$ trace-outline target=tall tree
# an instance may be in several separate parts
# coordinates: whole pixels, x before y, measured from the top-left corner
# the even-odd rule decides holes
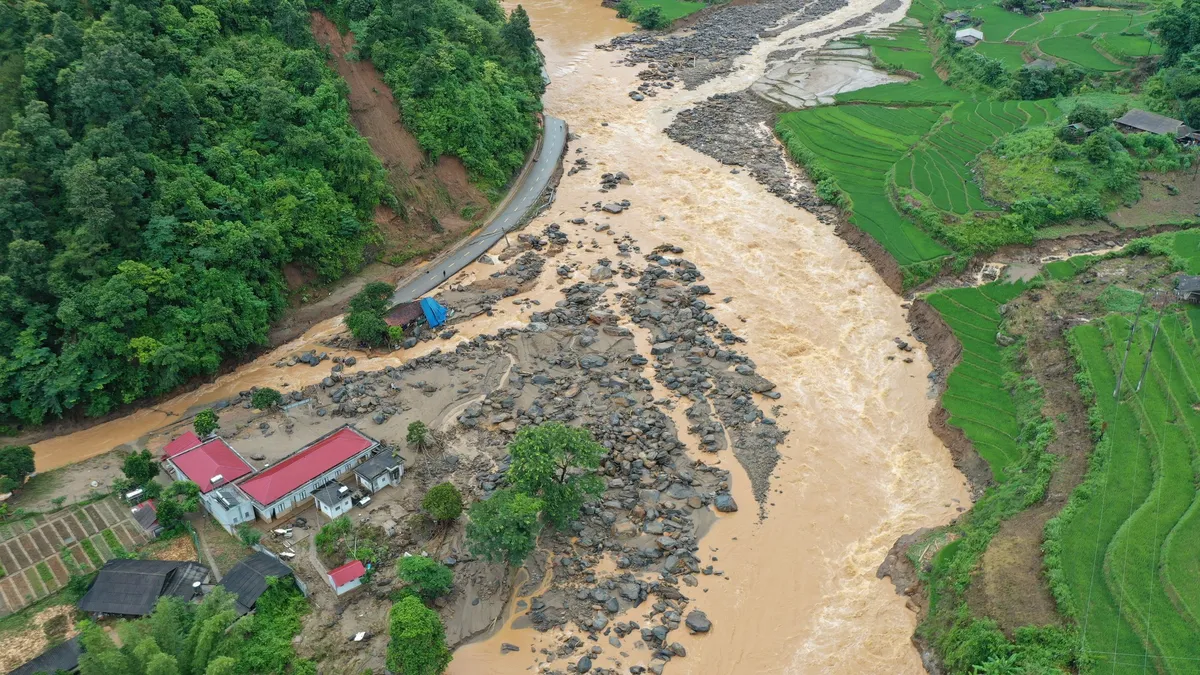
[[[141,486],[151,481],[160,471],[159,466],[152,453],[147,448],[137,452],[133,452],[124,459],[122,470],[127,479],[135,486]]]
[[[515,567],[521,564],[534,549],[542,526],[539,516],[543,506],[542,501],[512,489],[496,490],[488,499],[472,504],[466,530],[468,546],[473,554],[482,556],[492,561],[504,561]]]
[[[35,468],[34,452],[30,446],[14,446],[10,445],[0,448],[0,491],[10,492],[23,484],[29,474],[33,473]]]
[[[513,488],[542,500],[544,519],[555,526],[562,529],[578,518],[581,506],[589,497],[600,493],[605,483],[594,472],[606,453],[587,429],[551,422],[521,429],[509,445],[512,462],[507,476]]]

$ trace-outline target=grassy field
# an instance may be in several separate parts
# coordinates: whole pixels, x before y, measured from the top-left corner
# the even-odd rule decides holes
[[[962,360],[948,377],[942,403],[950,415],[949,424],[962,430],[991,468],[995,480],[1002,483],[1006,478],[1005,469],[1019,459],[1017,414],[1006,376],[1011,370],[1002,349],[996,341],[1002,318],[996,307],[1010,301],[1026,289],[1025,284],[991,284],[981,287],[946,289],[927,296],[926,301],[937,310],[963,346]]]
[[[835,176],[838,184],[850,199],[851,222],[881,243],[902,266],[933,260],[948,254],[947,250],[897,212],[887,195],[887,175],[893,164],[930,129],[945,109],[941,107],[888,108],[870,105],[815,108],[781,115],[777,130],[794,155],[807,150],[821,165]]]
[[[975,180],[970,165],[980,153],[1003,135],[1059,117],[1061,113],[1052,101],[985,101],[980,103],[964,102],[954,108],[947,123],[940,126],[897,164],[895,178],[897,185],[912,188],[929,198],[938,209],[962,215],[981,210],[996,210],[994,206],[985,201]]]
[[[694,13],[707,6],[705,2],[698,0],[633,0],[634,5],[638,8],[655,7],[661,8],[665,17],[672,21]]]

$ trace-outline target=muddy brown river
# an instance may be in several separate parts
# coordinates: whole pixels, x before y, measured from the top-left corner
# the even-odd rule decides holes
[[[721,456],[721,467],[732,470],[740,512],[721,517],[700,543],[700,557],[715,556],[724,575],[703,576],[689,594],[715,626],[707,636],[671,635],[686,646],[688,656],[671,661],[668,673],[917,673],[923,670],[909,639],[916,620],[888,581],[875,579],[875,570],[896,538],[915,529],[946,523],[969,504],[968,492],[945,447],[927,428],[929,364],[918,343],[910,365],[899,359],[892,339],[909,334],[900,298],[887,287],[867,262],[814,217],[771,195],[754,180],[668,139],[662,131],[677,111],[718,92],[744,90],[765,68],[766,41],[738,62],[742,69],[693,91],[666,90],[640,104],[629,99],[637,69],[618,64],[619,55],[593,46],[631,28],[596,0],[523,0],[545,53],[552,82],[545,97],[545,111],[566,120],[575,134],[566,161],[585,156],[594,168],[563,178],[555,204],[530,227],[539,232],[549,221],[563,223],[603,197],[597,192],[600,172],[626,171],[634,183],[620,192],[634,207],[610,220],[615,233],[630,233],[645,252],[666,241],[684,248],[718,298],[733,296],[729,303],[714,302],[714,315],[748,341],[742,348],[782,393],[777,418],[790,433],[772,480],[767,519],[759,522],[747,477],[730,452]],[[319,324],[300,338],[204,387],[133,415],[34,445],[39,470],[58,467],[143,438],[196,407],[259,384],[289,389],[321,380],[325,369],[276,368],[271,364],[340,330],[340,318]],[[527,673],[537,669],[531,649],[563,636],[522,629],[517,613],[505,618],[492,635],[458,650],[449,671],[457,675]],[[876,1],[852,0],[849,6],[798,30],[800,34],[834,26],[870,10]],[[514,308],[460,327],[464,338],[522,321]],[[438,345],[424,342],[422,348],[359,361],[362,369],[401,363]],[[560,288],[548,282],[532,294],[552,304]],[[612,239],[589,231],[571,230],[571,240]],[[885,25],[903,14],[902,7],[867,26]],[[520,646],[520,652],[501,655],[502,641]],[[491,273],[469,268],[460,277]],[[624,619],[640,619],[637,609]]]

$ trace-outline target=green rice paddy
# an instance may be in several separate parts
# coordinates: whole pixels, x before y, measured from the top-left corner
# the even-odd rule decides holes
[[[1091,379],[1104,429],[1092,471],[1077,495],[1082,504],[1062,526],[1063,570],[1077,609],[1084,651],[1106,672],[1194,673],[1200,660],[1200,534],[1200,497],[1195,486],[1200,475],[1200,411],[1200,352],[1196,340],[1200,311],[1168,310],[1148,362],[1153,316],[1147,311],[1132,328],[1133,313],[1114,313],[1070,331],[1081,365]],[[1131,327],[1133,331],[1132,348],[1118,399],[1113,394]],[[1143,364],[1149,364],[1143,386],[1135,392]]]
[[[890,108],[872,105],[813,108],[781,115],[777,130],[786,144],[803,146],[835,176],[840,188],[850,197],[850,221],[882,244],[902,266],[933,260],[949,254],[947,250],[896,211],[888,196],[887,175],[893,164],[931,128],[944,111],[944,107]]]
[[[918,78],[909,82],[893,83],[837,94],[835,98],[836,102],[899,103],[912,103],[923,102],[932,103],[962,101],[970,96],[945,83],[933,68],[933,58],[920,28],[910,27],[899,29],[888,29],[860,38],[861,43],[872,48],[874,56],[887,65],[907,71]]]
[[[963,215],[976,211],[997,210],[994,206],[984,201],[979,187],[972,174],[970,165],[978,155],[1001,136],[1026,127],[1042,124],[1062,114],[1053,101],[985,101],[961,103],[954,108],[947,123],[940,126],[896,165],[896,185],[913,188],[927,197],[941,210]]]
[[[1019,65],[1012,56],[1011,48],[1016,47],[1032,55],[1040,54],[1076,64],[1087,69],[1108,72],[1123,70],[1134,60],[1145,56],[1160,53],[1144,33],[1151,13],[1125,10],[1094,10],[1072,9],[1047,12],[1032,18],[1005,10],[995,5],[987,5],[969,10],[973,16],[983,20],[982,28],[986,42],[976,47],[981,53],[1003,60],[1008,65]]]
[[[1012,370],[996,340],[1002,318],[996,307],[1010,301],[1026,289],[1023,283],[1008,284],[995,283],[979,287],[947,289],[929,295],[924,299],[938,311],[963,347],[961,360],[947,379],[947,385],[941,402],[950,414],[949,424],[962,430],[988,464],[996,481],[1003,482],[1007,476],[1004,470],[1019,460],[1021,452],[1017,444],[1018,428],[1017,412],[1005,378]]]

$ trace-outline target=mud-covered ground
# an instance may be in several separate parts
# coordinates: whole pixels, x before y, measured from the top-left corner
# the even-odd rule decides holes
[[[674,631],[707,628],[701,604],[688,595],[698,575],[722,574],[700,551],[700,538],[719,511],[737,511],[726,470],[716,466],[730,452],[747,469],[761,510],[784,433],[768,411],[775,389],[737,349],[739,338],[708,311],[715,298],[683,250],[670,246],[643,253],[633,238],[613,235],[604,224],[595,225],[596,236],[610,238],[616,260],[599,257],[599,245],[569,240],[556,225],[525,235],[497,261],[495,274],[452,286],[438,295],[460,322],[496,311],[500,302],[520,310],[524,325],[465,340],[457,339],[455,325],[414,334],[411,341],[438,340],[446,346],[397,367],[361,373],[354,359],[323,359],[319,351],[299,354],[275,364],[281,368],[329,368],[322,382],[287,393],[285,409],[262,415],[247,415],[248,391],[224,406],[222,434],[254,461],[272,461],[339,424],[351,423],[384,442],[401,446],[408,422],[421,419],[437,430],[443,441],[440,451],[422,454],[401,447],[407,468],[401,485],[385,491],[354,519],[395,528],[382,570],[368,587],[337,599],[326,587],[307,543],[267,539],[268,546],[297,553],[293,566],[313,592],[313,608],[297,648],[340,673],[383,668],[394,558],[424,551],[453,566],[456,590],[438,603],[452,646],[488,630],[512,609],[537,630],[565,629],[537,658],[550,664],[548,672],[565,672],[586,658],[598,672],[640,664],[654,671],[686,652],[670,638]],[[546,533],[525,567],[514,574],[467,552],[461,527],[437,533],[419,516],[419,501],[428,487],[449,480],[472,502],[506,485],[507,443],[517,429],[550,420],[587,427],[610,452],[599,470],[608,488],[566,532]],[[557,301],[544,303],[527,293],[539,283],[557,285]],[[681,439],[691,434],[701,451],[692,457]],[[378,636],[360,644],[348,641],[359,630]],[[641,607],[636,620],[623,618],[633,607]]]

